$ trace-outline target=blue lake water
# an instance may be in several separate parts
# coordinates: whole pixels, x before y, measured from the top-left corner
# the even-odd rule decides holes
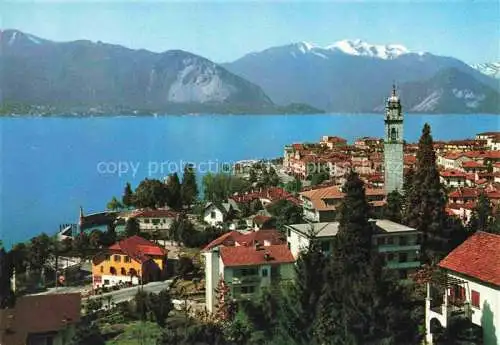
[[[182,162],[195,162],[202,170],[215,169],[216,164],[244,159],[273,158],[282,155],[284,145],[293,142],[318,141],[322,135],[339,135],[351,141],[360,136],[383,136],[383,115],[269,115],[241,115],[237,116],[219,115],[152,117],[53,118],[0,118],[0,150],[1,154],[0,177],[0,239],[7,245],[26,239],[41,232],[53,233],[61,223],[73,223],[77,220],[80,204],[86,212],[101,211],[113,195],[121,195],[124,185],[128,180],[134,187],[145,177],[161,178],[181,166]],[[418,141],[423,123],[430,122],[435,140],[445,140],[472,137],[480,131],[500,130],[500,117],[493,115],[407,115],[405,122],[405,140]]]

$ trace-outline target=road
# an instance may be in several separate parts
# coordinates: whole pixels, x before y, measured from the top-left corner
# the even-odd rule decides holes
[[[157,294],[163,290],[168,289],[173,281],[171,280],[165,280],[167,281],[149,283],[142,286],[136,286],[98,295],[93,295],[87,298],[92,299],[102,299],[106,303],[115,303],[115,304],[123,302],[132,300],[140,289],[142,288],[144,292],[154,293]]]

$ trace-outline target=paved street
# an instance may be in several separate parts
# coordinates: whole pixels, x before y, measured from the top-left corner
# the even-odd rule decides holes
[[[153,293],[157,294],[163,290],[169,288],[173,280],[167,280],[160,282],[154,282],[140,286],[136,286],[115,291],[99,295],[95,295],[88,297],[91,299],[96,299],[101,298],[106,303],[113,303],[117,304],[122,302],[132,300],[138,291],[142,288],[146,292]]]

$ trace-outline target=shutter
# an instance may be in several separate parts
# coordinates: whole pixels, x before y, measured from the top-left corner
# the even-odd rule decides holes
[[[480,307],[480,296],[479,292],[472,290],[471,293],[471,298],[472,306],[473,306],[479,309]]]

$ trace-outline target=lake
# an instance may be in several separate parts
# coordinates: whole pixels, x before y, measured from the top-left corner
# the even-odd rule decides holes
[[[284,145],[293,142],[318,141],[322,135],[335,135],[344,137],[351,142],[360,136],[383,136],[383,114],[349,115],[200,115],[153,117],[38,118],[0,118],[0,150],[1,154],[0,177],[0,238],[7,246],[43,232],[54,233],[62,223],[76,223],[81,205],[88,213],[102,210],[113,195],[120,196],[127,180],[135,186],[145,177],[161,178],[177,169],[181,169],[184,162],[194,162],[202,172],[215,169],[222,163],[246,159],[272,158],[282,156]],[[500,130],[500,117],[493,115],[407,115],[405,121],[405,140],[418,141],[423,124],[429,121],[435,141],[473,137],[477,132]]]

